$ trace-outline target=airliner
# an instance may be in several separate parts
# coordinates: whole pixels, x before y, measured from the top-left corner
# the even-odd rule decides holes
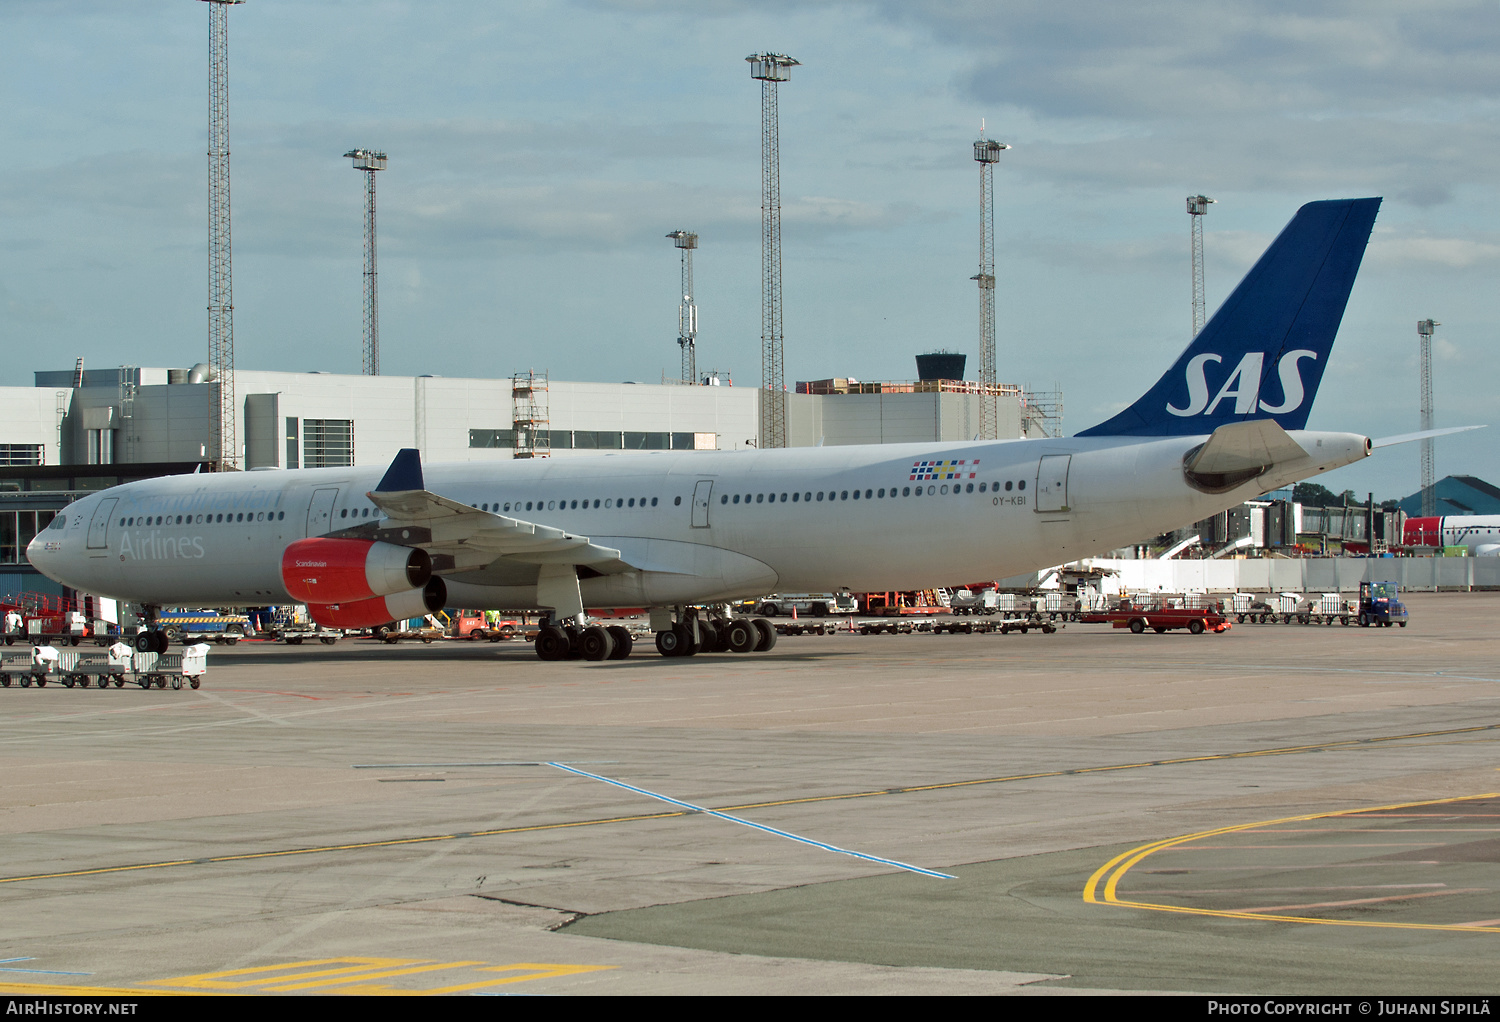
[[[27,547],[31,564],[68,587],[143,604],[149,624],[161,606],[247,606],[301,602],[322,625],[353,629],[374,627],[446,606],[545,610],[535,652],[544,659],[617,659],[631,654],[630,633],[590,622],[585,608],[648,607],[657,649],[664,656],[768,650],[777,635],[766,620],[731,617],[711,608],[776,591],[910,590],[1017,574],[1091,555],[1174,529],[1297,481],[1362,460],[1375,446],[1367,436],[1304,429],[1379,208],[1380,198],[1320,201],[1303,206],[1177,361],[1139,400],[1103,423],[1066,438],[678,453],[425,465],[415,450],[402,450],[385,470],[358,467],[174,476],[129,483],[86,497],[68,508]],[[165,634],[150,626],[135,638],[139,649],[165,649]]]
[[[1463,516],[1414,517],[1406,519],[1403,531],[1403,546],[1462,546],[1467,548],[1469,556],[1500,556],[1500,515],[1468,515]]]

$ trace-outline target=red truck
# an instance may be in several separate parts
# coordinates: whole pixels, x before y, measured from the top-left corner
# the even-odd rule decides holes
[[[1142,634],[1148,627],[1158,633],[1178,628],[1186,628],[1195,635],[1211,630],[1217,634],[1226,631],[1232,626],[1220,607],[1195,608],[1144,606],[1138,607],[1123,599],[1115,609],[1085,613],[1080,619],[1081,623],[1111,623],[1114,628],[1129,628],[1132,633]]]

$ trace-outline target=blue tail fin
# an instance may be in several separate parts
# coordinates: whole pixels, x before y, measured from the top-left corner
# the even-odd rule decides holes
[[[1313,202],[1302,207],[1173,366],[1141,399],[1109,420],[1076,435],[1081,436],[1161,436],[1206,434],[1229,422],[1270,417],[1286,430],[1304,428],[1381,202],[1379,198]]]

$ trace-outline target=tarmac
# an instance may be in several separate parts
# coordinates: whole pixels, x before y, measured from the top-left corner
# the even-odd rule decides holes
[[[770,653],[666,659],[639,645],[628,661],[543,663],[521,642],[214,647],[202,689],[0,689],[0,993],[295,993],[758,994],[1071,994],[1102,991],[1360,995],[1493,993],[1500,942],[1500,593],[1411,594],[1410,628],[1238,624],[1223,635],[1151,634],[1073,623],[1055,634],[784,637]]]

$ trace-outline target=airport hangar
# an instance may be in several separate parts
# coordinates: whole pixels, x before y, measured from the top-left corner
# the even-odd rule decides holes
[[[549,380],[541,373],[491,379],[352,375],[239,370],[234,373],[240,467],[251,470],[388,464],[401,448],[416,447],[426,462],[509,460],[520,451],[549,450],[552,457],[632,455],[661,450],[732,450],[754,447],[759,431],[759,388],[727,385],[612,383]],[[202,364],[189,369],[134,367],[36,372],[34,387],[0,387],[0,593],[61,591],[26,563],[25,546],[55,512],[84,494],[138,478],[214,469],[212,421],[220,403],[219,384]],[[959,380],[866,384],[840,379],[805,385],[787,396],[790,446],[807,446],[972,440],[981,430],[981,384]],[[1041,436],[1042,418],[1019,386],[995,386],[999,437]]]

